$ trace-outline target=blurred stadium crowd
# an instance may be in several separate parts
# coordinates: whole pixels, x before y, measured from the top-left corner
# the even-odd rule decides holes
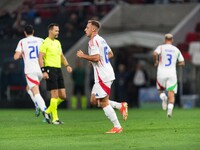
[[[49,22],[54,21],[58,22],[62,27],[64,27],[61,33],[60,37],[71,37],[78,34],[72,34],[75,32],[80,33],[85,25],[86,20],[91,19],[95,19],[99,20],[109,12],[113,7],[119,3],[140,4],[148,4],[153,3],[153,4],[179,3],[190,2],[190,0],[90,0],[86,1],[80,0],[34,0],[36,1],[28,0],[24,0],[21,5],[16,8],[12,11],[2,8],[0,10],[0,38],[8,39],[11,38],[23,37],[23,26],[28,23],[35,25],[37,30],[44,26]],[[38,36],[44,36],[45,31],[36,30]],[[195,0],[191,0],[192,3]]]

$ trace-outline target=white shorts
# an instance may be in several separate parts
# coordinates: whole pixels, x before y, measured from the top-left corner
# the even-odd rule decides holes
[[[111,86],[113,82],[114,81],[110,81],[108,82],[99,82],[94,84],[92,90],[92,92],[90,93],[94,94],[96,98],[103,98],[107,96],[108,95],[110,95]]]
[[[177,89],[178,87],[177,82],[177,78],[176,76],[170,77],[164,77],[158,76],[157,78],[156,85],[158,90],[161,90],[174,91],[174,93],[177,93]]]
[[[40,85],[40,81],[41,81],[43,76],[42,73],[38,73],[40,72],[36,73],[30,73],[26,74],[26,78],[27,84],[30,90],[31,89],[35,86],[38,85]]]

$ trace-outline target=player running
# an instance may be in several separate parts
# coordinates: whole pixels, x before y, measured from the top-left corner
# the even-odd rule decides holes
[[[85,59],[91,62],[92,66],[93,66],[95,82],[92,89],[91,96],[90,100],[91,104],[96,105],[98,104],[103,110],[105,114],[108,118],[113,124],[115,126],[109,131],[105,133],[119,133],[123,131],[123,129],[120,124],[118,120],[117,116],[113,108],[113,107],[119,109],[123,116],[124,120],[126,120],[128,115],[128,106],[126,102],[120,103],[119,103],[109,100],[109,98],[111,87],[112,84],[115,79],[115,75],[109,59],[114,56],[110,48],[104,39],[100,36],[98,34],[100,27],[100,23],[97,21],[93,20],[89,20],[87,25],[85,29],[86,34],[90,39],[89,43],[88,44],[88,51],[89,55],[83,53],[81,50],[77,51],[77,57]]]
[[[24,63],[24,71],[27,83],[27,91],[35,105],[36,109],[36,115],[39,116],[38,108],[41,110],[47,122],[50,123],[50,119],[48,115],[45,113],[46,107],[45,103],[40,93],[39,89],[39,85],[42,78],[43,77],[42,74],[41,70],[39,66],[38,59],[38,49],[41,44],[43,40],[43,39],[33,36],[34,32],[32,25],[26,25],[24,30],[25,38],[21,39],[19,42],[15,51],[14,58],[15,60],[19,59],[23,57]]]
[[[165,37],[165,44],[161,45],[159,45],[156,49],[153,54],[154,66],[158,66],[157,73],[157,81],[156,81],[158,92],[159,90],[160,97],[162,101],[162,106],[163,110],[167,110],[167,115],[168,117],[172,117],[172,115],[175,99],[174,95],[177,93],[178,84],[177,83],[176,64],[180,66],[186,65],[185,64],[184,59],[179,49],[176,47],[172,45],[173,41],[173,35],[171,34],[166,34]],[[168,92],[168,97],[166,96],[165,91],[166,89]]]

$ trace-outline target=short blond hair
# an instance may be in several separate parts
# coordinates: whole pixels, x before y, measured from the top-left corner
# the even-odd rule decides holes
[[[173,40],[173,35],[169,33],[165,34],[165,40]]]
[[[88,23],[90,23],[99,29],[101,28],[101,23],[99,21],[95,20],[88,20]]]

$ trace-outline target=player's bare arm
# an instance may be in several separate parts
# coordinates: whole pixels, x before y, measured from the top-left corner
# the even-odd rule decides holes
[[[176,64],[179,66],[184,66],[185,64],[185,62],[183,61],[179,62]]]
[[[72,68],[69,64],[67,60],[63,54],[61,56],[61,61],[62,63],[66,68],[69,74],[70,73],[72,72]]]
[[[112,51],[111,50],[108,54],[108,58],[110,59],[110,58],[114,57],[114,55]]]
[[[45,53],[39,52],[39,59],[38,59],[40,67],[43,68],[44,68],[44,59]],[[46,70],[42,70],[43,76],[44,79],[48,79],[49,77],[48,72],[47,74]]]
[[[15,52],[14,56],[14,60],[18,60],[18,59],[22,58],[22,56],[21,52]]]
[[[154,66],[157,67],[159,63],[158,58],[158,53],[154,52],[153,55]]]
[[[100,55],[98,54],[92,55],[88,55],[83,53],[82,50],[78,50],[77,53],[77,57],[85,59],[89,61],[96,62],[98,62],[100,59]]]

